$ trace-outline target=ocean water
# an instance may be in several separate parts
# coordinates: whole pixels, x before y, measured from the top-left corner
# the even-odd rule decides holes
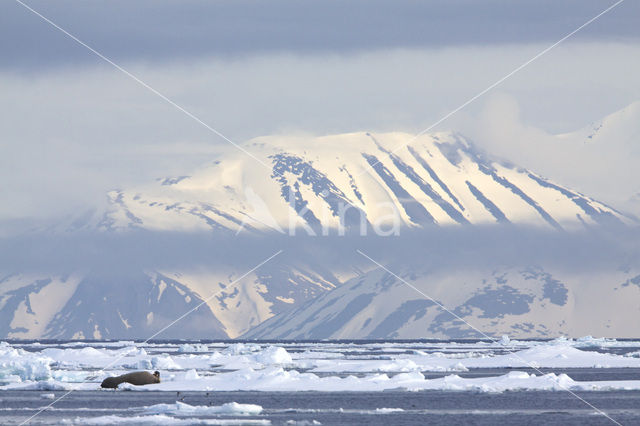
[[[180,424],[197,424],[204,419],[229,423],[258,420],[275,425],[295,424],[352,425],[450,425],[461,424],[484,425],[510,424],[515,425],[604,425],[613,423],[567,392],[521,391],[494,394],[434,391],[408,392],[398,391],[376,392],[184,392],[180,394],[164,392],[118,392],[78,391],[72,393],[49,409],[31,420],[28,424],[89,424],[91,419],[101,420],[108,416],[122,417],[121,422],[129,424],[155,424],[153,419],[146,423],[141,407],[162,403],[171,404],[178,399],[195,406],[219,405],[232,401],[263,406],[263,412],[256,416],[212,416],[208,415],[175,417]],[[623,425],[640,425],[640,393],[631,391],[583,392],[577,393]],[[2,394],[2,424],[19,424],[45,405],[38,391],[8,391]],[[398,411],[380,409],[403,409]]]
[[[139,342],[76,342],[56,341],[6,342],[0,350],[0,421],[2,425],[38,424],[228,424],[419,425],[423,424],[524,425],[603,425],[607,424],[640,425],[640,342],[634,340],[584,339],[580,341],[541,341],[509,342],[509,346],[479,341],[413,341],[391,342],[369,341],[283,342],[157,341],[143,344]],[[163,360],[165,368],[157,367],[165,379],[160,385],[104,390],[98,386],[103,377],[136,369],[149,360]],[[257,411],[233,409],[224,412],[212,412],[209,407],[223,407],[231,402],[262,407]],[[517,353],[519,359],[528,357],[537,365],[499,365],[513,363],[509,353]],[[44,361],[49,362],[49,377],[30,373]],[[492,366],[465,368],[469,365],[488,363]],[[441,387],[436,389],[422,389],[434,383]],[[468,387],[466,379],[476,384]],[[378,390],[371,391],[372,382]],[[355,390],[340,390],[346,386]]]

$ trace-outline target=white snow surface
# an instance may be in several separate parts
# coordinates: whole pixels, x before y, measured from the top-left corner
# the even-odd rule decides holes
[[[187,418],[184,419],[172,417],[165,415],[154,415],[125,417],[113,415],[108,416],[86,417],[77,417],[72,420],[66,419],[62,419],[62,424],[85,425],[109,425],[120,424],[143,425],[269,425],[272,423],[268,420],[258,419],[209,419]]]
[[[158,404],[144,408],[145,414],[166,414],[186,416],[191,415],[242,415],[259,415],[262,411],[262,407],[254,404],[241,404],[234,402],[226,403],[220,406],[194,406],[178,401],[174,404]]]
[[[391,389],[476,391],[497,392],[515,390],[640,390],[640,380],[596,381],[574,381],[569,374],[543,373],[536,368],[640,368],[640,358],[633,355],[633,348],[640,348],[640,342],[587,338],[579,339],[559,339],[545,342],[502,339],[496,342],[377,343],[359,344],[337,343],[290,343],[275,345],[251,343],[209,343],[207,352],[183,353],[180,344],[138,344],[124,341],[121,347],[91,343],[62,348],[41,344],[37,345],[0,343],[0,389],[55,391],[64,390],[96,390],[105,377],[142,369],[158,369],[161,373],[161,383],[145,386],[121,385],[120,389],[135,391],[379,391]],[[254,413],[261,407],[228,404],[220,407],[194,407],[178,403],[151,406],[145,414],[153,415],[202,410]],[[479,378],[462,378],[459,373],[478,368],[534,368]],[[629,354],[621,355],[605,352],[611,348],[629,348]],[[443,378],[426,378],[423,372],[443,372]]]

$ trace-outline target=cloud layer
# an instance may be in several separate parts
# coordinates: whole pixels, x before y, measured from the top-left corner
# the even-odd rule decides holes
[[[330,265],[332,272],[370,270],[376,266],[356,251],[361,250],[369,256],[393,269],[412,265],[436,271],[454,268],[480,268],[504,266],[559,266],[569,271],[608,270],[640,267],[640,248],[637,243],[640,236],[637,230],[602,228],[588,232],[563,233],[518,226],[489,226],[485,227],[457,227],[405,232],[395,237],[292,237],[275,234],[269,238],[241,236],[236,237],[224,236],[210,232],[200,233],[187,233],[136,231],[125,233],[77,233],[64,235],[58,234],[35,233],[4,238],[0,242],[0,271],[6,274],[38,271],[48,273],[68,274],[74,271],[92,271],[106,274],[136,272],[143,270],[192,271],[201,268],[232,267],[240,274],[252,268],[268,257],[281,250],[273,264],[310,265],[324,269]]]
[[[182,2],[178,8],[173,2],[81,2],[73,1],[29,3],[238,143],[265,134],[292,133],[324,134],[357,131],[421,131],[606,7],[601,1],[523,2],[457,0],[453,2],[335,2],[311,3],[280,0],[273,2]],[[0,127],[2,131],[0,165],[0,221],[58,217],[101,205],[108,190],[134,185],[165,176],[188,174],[194,168],[215,158],[230,145],[13,2],[0,5]],[[640,98],[640,33],[633,19],[638,3],[626,2],[498,87],[511,102],[482,98],[434,129],[460,130],[489,150],[579,189],[614,204],[633,196],[627,189],[610,197],[603,186],[594,186],[589,171],[593,157],[563,156],[548,142],[544,150],[530,149],[549,139],[549,134],[576,130]],[[619,169],[619,180],[640,181],[633,168]],[[610,153],[614,158],[633,158],[621,148]]]

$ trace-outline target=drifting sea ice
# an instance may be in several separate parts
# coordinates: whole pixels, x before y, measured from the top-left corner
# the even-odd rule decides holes
[[[520,389],[527,390],[601,390],[640,389],[640,380],[599,381],[576,381],[566,374],[515,372],[480,378],[467,378],[457,375],[476,368],[640,368],[640,358],[579,348],[615,347],[628,348],[630,354],[640,346],[639,342],[618,342],[612,339],[595,339],[590,337],[576,340],[560,339],[548,342],[529,342],[504,339],[500,342],[373,343],[369,344],[326,343],[296,343],[273,345],[238,343],[225,346],[218,344],[133,344],[127,341],[121,346],[101,343],[69,345],[27,345],[0,343],[0,389],[26,389],[48,391],[72,389],[95,390],[106,376],[117,375],[136,369],[161,371],[161,383],[141,387],[124,384],[121,388],[139,391],[153,390],[164,391],[380,391],[392,389],[419,390],[430,389],[497,392]],[[441,378],[425,378],[424,372],[453,373]]]
[[[220,406],[194,406],[178,401],[174,404],[158,404],[147,407],[143,410],[145,414],[167,414],[183,416],[198,415],[259,415],[262,411],[262,406],[251,404],[241,404],[234,402],[226,403]]]
[[[178,347],[178,352],[185,353],[199,353],[208,352],[209,350],[208,346],[205,344],[183,344]]]
[[[113,415],[108,416],[88,417],[78,417],[72,420],[63,419],[61,424],[80,425],[139,425],[224,425],[228,426],[239,425],[271,425],[270,420],[256,419],[208,419],[190,418],[180,419],[164,415],[135,416],[131,417],[125,417]]]

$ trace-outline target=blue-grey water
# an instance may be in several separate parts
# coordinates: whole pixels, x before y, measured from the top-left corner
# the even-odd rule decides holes
[[[567,392],[509,392],[493,394],[481,393],[432,391],[418,392],[394,391],[382,392],[184,392],[178,395],[172,392],[126,392],[78,391],[72,393],[32,420],[29,424],[60,424],[63,419],[82,421],[87,418],[109,415],[128,417],[135,423],[135,416],[141,416],[137,408],[162,403],[172,404],[179,399],[191,405],[220,405],[231,401],[261,405],[264,410],[261,415],[241,417],[247,420],[254,419],[269,420],[273,425],[294,424],[311,424],[315,421],[325,425],[419,425],[423,424],[444,425],[466,424],[481,425],[604,425],[613,423]],[[579,395],[623,425],[640,425],[640,393],[629,391],[579,392]],[[8,391],[2,394],[1,424],[19,424],[49,402],[39,398],[43,391]],[[375,410],[382,408],[402,408],[403,411],[381,414]],[[229,419],[229,416],[204,416],[199,419]]]

